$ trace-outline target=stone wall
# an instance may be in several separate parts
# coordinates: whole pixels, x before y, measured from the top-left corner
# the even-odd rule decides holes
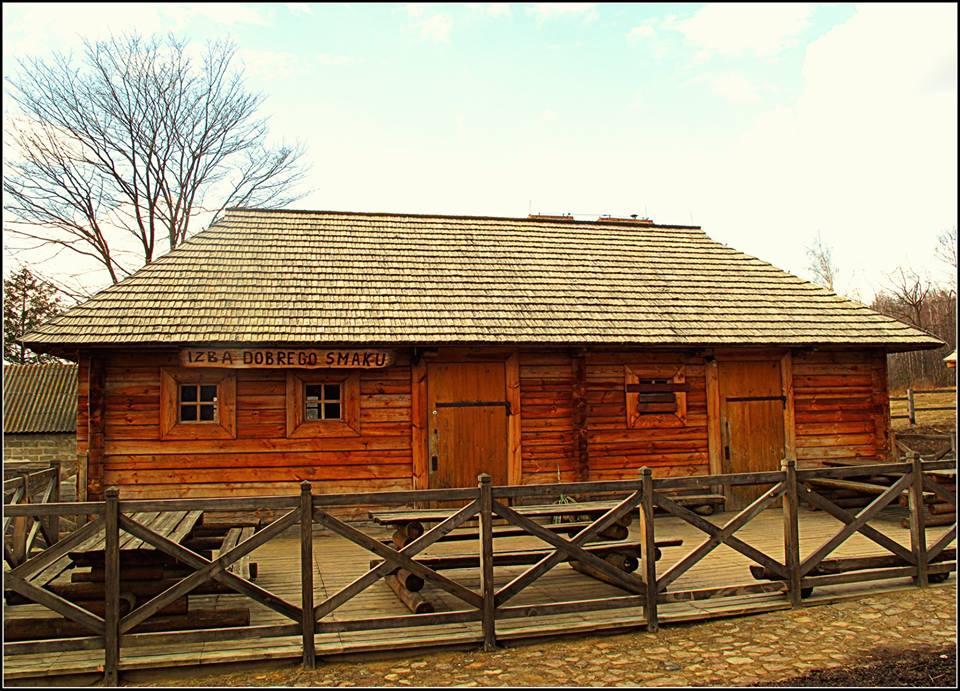
[[[4,434],[4,479],[17,473],[20,467],[31,470],[42,467],[50,461],[61,461],[61,501],[74,501],[77,496],[77,468],[76,437],[74,433],[50,433],[46,434]],[[30,461],[30,466],[21,466],[16,461]]]

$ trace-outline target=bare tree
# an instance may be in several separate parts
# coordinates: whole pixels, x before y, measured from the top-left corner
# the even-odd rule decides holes
[[[935,248],[935,256],[953,270],[953,278],[956,282],[956,275],[958,268],[957,239],[957,227],[955,226],[940,233],[937,239],[937,244]]]
[[[906,319],[912,324],[920,329],[924,329],[924,312],[925,302],[930,291],[933,287],[931,283],[923,278],[912,269],[906,269],[901,266],[889,278],[889,285],[892,296],[901,313],[901,317]]]
[[[218,216],[228,206],[284,206],[303,196],[294,191],[303,176],[302,147],[282,145],[272,149],[266,145],[267,122],[256,114],[264,97],[245,91],[242,73],[234,68],[235,46],[222,42],[208,43],[202,57],[192,58],[186,42],[171,36],[146,38],[133,34],[85,45],[80,65],[61,53],[48,60],[20,60],[18,75],[9,79],[11,96],[20,109],[5,127],[11,154],[4,171],[5,209],[13,219],[6,230],[17,236],[60,246],[103,263],[113,282],[184,241],[198,215]],[[121,250],[132,241],[131,259]]]
[[[838,270],[832,258],[831,248],[823,242],[821,235],[818,231],[815,242],[806,248],[808,260],[808,269],[813,276],[815,281],[830,290],[835,291],[834,285]]]

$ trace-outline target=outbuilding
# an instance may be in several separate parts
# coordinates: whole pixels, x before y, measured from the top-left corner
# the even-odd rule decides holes
[[[231,209],[221,220],[128,278],[39,328],[26,339],[30,347],[79,362],[77,441],[90,499],[115,484],[123,497],[188,497],[293,493],[304,478],[319,492],[473,486],[480,471],[490,473],[497,484],[636,478],[644,465],[660,477],[776,470],[785,455],[809,466],[825,459],[887,460],[891,453],[886,353],[942,346],[940,340],[711,239],[701,228],[616,218],[581,221],[566,217],[495,218],[430,215]],[[749,495],[732,494],[729,506],[742,505]]]

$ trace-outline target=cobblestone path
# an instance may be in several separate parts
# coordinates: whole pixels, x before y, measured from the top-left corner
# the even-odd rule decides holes
[[[788,679],[812,670],[845,667],[862,660],[866,652],[879,648],[926,649],[957,645],[956,581],[952,579],[948,585],[882,594],[834,604],[689,625],[664,626],[657,634],[642,632],[560,639],[508,648],[487,655],[479,651],[416,653],[401,659],[358,662],[319,662],[316,670],[308,672],[293,664],[225,673],[157,677],[139,685],[230,686],[651,686],[744,685]]]

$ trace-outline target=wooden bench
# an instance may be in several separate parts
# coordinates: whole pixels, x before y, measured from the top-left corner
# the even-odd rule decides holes
[[[434,606],[419,593],[424,586],[423,578],[398,566],[383,578],[398,598],[413,614],[434,613]],[[626,573],[631,573],[637,569],[642,552],[642,543],[638,541],[618,541],[583,546],[586,551],[597,556]],[[479,568],[479,554],[458,555],[442,555],[417,558],[417,562],[434,570],[470,569]],[[527,549],[493,553],[493,566],[511,566],[535,564],[553,552],[549,549]],[[562,562],[569,562],[573,569],[597,579],[622,588],[602,572],[587,564],[562,554]],[[683,545],[682,539],[657,541],[656,560],[662,557],[661,548]],[[384,562],[378,560],[370,560],[369,566],[372,570]]]
[[[470,568],[479,568],[479,554],[457,554],[417,557],[416,561],[434,570],[444,570]],[[584,550],[604,558],[612,554],[622,554],[634,558],[633,567],[623,569],[632,572],[637,568],[642,549],[640,541],[619,541],[585,545]],[[552,553],[552,549],[533,548],[529,549],[495,552],[493,556],[494,566],[510,566],[534,564],[544,557]],[[683,545],[683,539],[657,541],[656,560],[662,558],[662,548]],[[380,560],[370,560],[370,569],[382,564]],[[570,561],[569,555],[563,555],[563,561]]]
[[[721,494],[675,494],[668,491],[663,493],[670,499],[679,505],[684,507],[689,508],[699,515],[711,515],[719,510],[722,511],[725,505],[726,499],[725,495]],[[663,511],[658,507],[657,512]]]
[[[253,535],[256,530],[254,526],[248,525],[230,528],[227,532],[220,547],[217,551],[216,557],[227,552],[246,540]],[[258,563],[250,561],[250,556],[249,554],[242,557],[228,566],[227,571],[241,577],[247,577],[251,580],[256,579],[258,572]],[[244,576],[245,572],[249,576]]]

